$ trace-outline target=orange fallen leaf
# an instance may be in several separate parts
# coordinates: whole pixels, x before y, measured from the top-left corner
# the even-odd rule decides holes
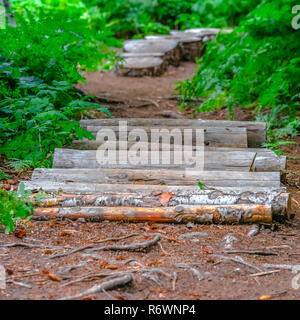
[[[270,295],[264,295],[260,297],[259,300],[268,300],[272,298],[272,296]]]
[[[164,192],[166,193],[162,193],[159,197],[159,202],[162,203],[160,204],[164,206],[169,203],[170,198],[175,197],[175,195],[168,192]]]
[[[170,242],[177,242],[177,239],[175,238],[168,238],[167,241]]]
[[[190,259],[185,259],[184,261],[185,263],[189,263],[190,261]]]
[[[118,295],[114,297],[118,300],[126,300],[126,298],[124,296]]]
[[[200,300],[201,298],[201,297],[198,293],[192,292],[188,293],[189,295],[189,296],[193,297],[197,300]]]
[[[66,231],[62,231],[60,234],[60,236],[71,236],[71,232]]]
[[[49,249],[45,249],[44,252],[44,254],[48,255],[53,253],[53,250]]]
[[[12,275],[13,274],[13,270],[9,269],[7,269],[5,270],[7,275]]]
[[[16,231],[14,234],[16,237],[22,239],[26,234],[27,233],[26,230],[22,229],[23,230]]]
[[[112,265],[108,264],[106,267],[107,269],[114,270],[118,269],[121,267],[119,265],[113,264]]]
[[[104,260],[99,263],[100,268],[106,267],[106,266],[110,264],[106,261]]]
[[[127,255],[125,254],[123,254],[118,256],[114,259],[119,260],[123,260],[127,258]]]
[[[214,252],[212,250],[208,249],[203,249],[201,250],[202,254],[211,254]]]
[[[53,274],[49,273],[48,272],[47,278],[48,276],[48,279],[53,281],[60,282],[61,280],[61,279]]]
[[[215,263],[215,260],[213,258],[209,258],[205,261],[208,263]]]
[[[81,300],[94,300],[94,297],[92,296],[85,296],[81,297]]]

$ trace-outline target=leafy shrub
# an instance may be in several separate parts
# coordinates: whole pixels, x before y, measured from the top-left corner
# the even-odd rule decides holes
[[[231,35],[219,34],[215,41],[209,44],[206,53],[199,61],[199,68],[196,75],[190,80],[180,83],[177,89],[184,96],[181,107],[191,108],[196,112],[208,111],[226,106],[228,110],[229,118],[234,119],[234,106],[254,108],[258,120],[267,121],[269,126],[270,138],[275,137],[294,136],[299,134],[299,109],[300,87],[300,53],[299,32],[291,28],[293,0],[267,0],[258,4],[254,11],[249,13]],[[203,96],[207,100],[200,105],[191,101]],[[273,133],[272,129],[276,129]]]
[[[66,144],[70,143],[73,139],[85,137],[94,138],[89,132],[80,127],[79,120],[83,111],[93,108],[97,108],[110,116],[108,110],[89,101],[89,97],[84,97],[75,90],[72,85],[83,79],[78,70],[78,65],[88,60],[88,56],[93,50],[88,39],[73,30],[74,22],[63,19],[61,11],[58,15],[42,16],[36,22],[33,15],[28,14],[26,19],[18,16],[18,25],[15,29],[10,27],[5,30],[0,30],[0,150],[0,154],[5,154],[7,158],[17,160],[16,166],[20,169],[20,163],[24,163],[24,167],[41,166],[51,166],[51,151]]]
[[[31,202],[28,197],[32,194],[30,191],[24,189],[24,184],[20,184],[19,191],[8,192],[0,189],[0,227],[1,225],[5,226],[5,233],[7,234],[14,230],[15,230],[15,224],[23,219],[30,219],[34,211],[33,206]]]

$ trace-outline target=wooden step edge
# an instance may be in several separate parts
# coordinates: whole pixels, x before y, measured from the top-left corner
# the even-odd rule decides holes
[[[153,207],[149,208],[145,207],[83,207],[61,208],[37,208],[34,213],[34,219],[40,220],[63,219],[67,219],[75,220],[79,218],[83,218],[91,222],[99,222],[104,220],[115,221],[120,221],[137,222],[146,221],[172,223],[185,223],[189,222],[200,223],[230,224],[251,223],[272,223],[272,208],[266,205],[240,204],[238,205],[221,205],[191,206],[183,205],[172,207]]]

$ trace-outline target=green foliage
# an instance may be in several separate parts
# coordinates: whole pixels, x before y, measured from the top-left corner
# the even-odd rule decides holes
[[[78,64],[82,65],[88,61],[88,56],[95,51],[91,45],[91,39],[86,37],[84,29],[80,30],[80,23],[76,26],[75,21],[69,21],[61,11],[50,16],[45,15],[41,12],[38,21],[28,10],[26,19],[21,16],[17,16],[18,26],[14,28],[8,28],[0,31],[0,150],[0,154],[4,154],[10,160],[9,165],[16,170],[37,166],[51,166],[51,152],[56,148],[70,143],[73,139],[86,137],[90,139],[94,138],[89,132],[80,127],[79,120],[83,112],[92,108],[100,110],[110,116],[109,110],[91,102],[75,90],[72,85],[83,79],[78,70]]]
[[[23,219],[30,219],[34,211],[33,206],[29,198],[28,198],[32,193],[24,188],[24,184],[20,184],[18,192],[12,191],[14,192],[9,192],[0,189],[0,226],[3,225],[5,226],[5,233],[7,234],[14,230],[15,230],[15,224]]]
[[[227,107],[229,118],[234,119],[234,107],[254,108],[258,121],[267,121],[270,140],[290,136],[295,137],[299,132],[300,72],[300,52],[299,31],[291,29],[291,21],[293,17],[291,10],[295,2],[291,0],[267,0],[262,2],[241,21],[239,27],[231,34],[219,34],[214,42],[208,44],[206,53],[199,61],[199,69],[193,79],[180,83],[177,89],[184,97],[180,108],[191,108],[195,112],[202,112]],[[201,97],[207,99],[199,107],[199,103],[191,103]]]

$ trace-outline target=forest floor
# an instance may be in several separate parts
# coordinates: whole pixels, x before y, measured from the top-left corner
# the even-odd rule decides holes
[[[8,283],[6,289],[0,290],[0,299],[56,299],[80,293],[91,287],[104,281],[103,274],[129,272],[134,274],[134,282],[119,289],[85,296],[80,299],[160,299],[300,299],[300,268],[298,274],[275,267],[265,270],[262,264],[300,265],[300,167],[299,160],[288,159],[288,172],[285,186],[292,195],[292,210],[295,217],[289,224],[283,225],[261,226],[259,234],[251,237],[247,235],[252,226],[246,225],[197,225],[105,222],[97,223],[86,223],[82,221],[53,221],[45,222],[31,221],[20,224],[15,232],[8,236],[0,232],[0,262],[6,269]],[[168,72],[159,78],[121,78],[112,73],[86,72],[87,86],[80,85],[80,89],[86,93],[95,95],[103,106],[107,106],[115,117],[172,118],[192,118],[189,112],[180,113],[174,83],[191,77],[196,68],[196,64],[184,63],[178,68],[170,68]],[[90,252],[88,248],[67,256],[51,258],[52,254],[68,252],[72,249],[88,246],[94,247],[99,246],[99,240],[105,240],[102,245],[135,243],[151,240],[158,232],[161,236],[160,244],[151,247],[148,252],[107,251],[101,250]],[[198,118],[219,120],[228,118],[225,109],[198,114]],[[300,139],[298,138],[295,145],[284,146],[283,150],[287,155],[300,157]],[[276,254],[266,256],[258,254],[242,253],[229,254],[225,251],[232,250],[261,251],[269,250]],[[251,110],[236,109],[236,120],[252,120]],[[30,172],[17,176],[13,174],[9,177],[16,186],[19,179],[30,179]],[[28,244],[32,247],[4,247],[7,243]],[[103,117],[103,113],[93,112],[90,117]],[[107,238],[128,237],[130,238],[111,241]],[[261,272],[274,271],[268,274],[252,275]]]

